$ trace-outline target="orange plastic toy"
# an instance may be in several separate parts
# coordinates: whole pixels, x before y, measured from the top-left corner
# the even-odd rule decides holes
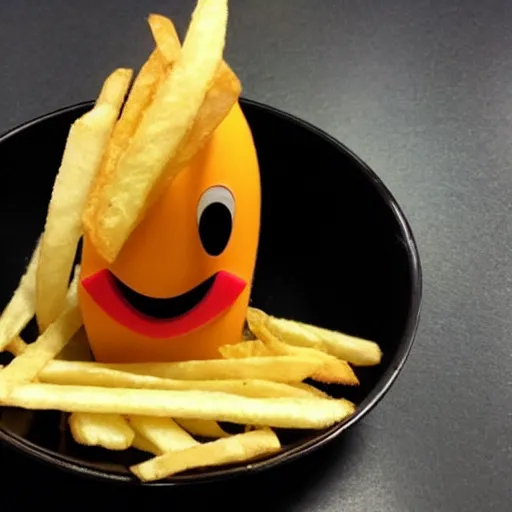
[[[207,144],[186,169],[181,171],[158,201],[150,209],[128,240],[114,264],[109,267],[86,237],[83,246],[79,298],[85,328],[96,360],[106,362],[172,361],[219,358],[218,346],[241,341],[256,259],[260,224],[260,183],[257,157],[250,130],[238,102],[216,130]]]

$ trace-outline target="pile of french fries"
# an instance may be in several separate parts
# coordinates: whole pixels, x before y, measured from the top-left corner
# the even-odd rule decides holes
[[[217,360],[126,364],[102,364],[92,360],[77,298],[80,267],[73,264],[80,239],[86,232],[107,262],[113,261],[148,206],[183,166],[197,153],[240,96],[240,83],[222,57],[227,23],[227,0],[199,0],[182,47],[170,19],[151,14],[149,23],[156,47],[131,85],[133,70],[117,69],[105,81],[93,108],[72,124],[53,190],[44,230],[18,286],[0,317],[0,352],[9,351],[15,358],[0,371],[0,406],[38,410],[56,410],[68,414],[69,429],[76,443],[113,450],[137,449],[148,454],[148,460],[129,468],[141,481],[154,481],[193,469],[254,461],[282,450],[278,429],[324,429],[351,416],[356,406],[347,400],[334,398],[314,386],[314,382],[355,386],[359,383],[353,367],[378,365],[382,354],[376,343],[290,320],[278,318],[252,307],[247,310],[247,324],[252,337],[221,347]],[[34,316],[39,324],[39,337],[28,345],[20,335]],[[243,426],[240,434],[231,434],[223,429],[220,422],[229,422]]]

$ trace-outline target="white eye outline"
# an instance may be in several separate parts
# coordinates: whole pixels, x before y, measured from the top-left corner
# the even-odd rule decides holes
[[[227,207],[230,213],[233,222],[235,211],[235,200],[233,195],[229,189],[225,186],[217,185],[209,188],[203,193],[198,203],[197,210],[197,224],[200,225],[201,216],[207,207],[214,203],[220,203]]]

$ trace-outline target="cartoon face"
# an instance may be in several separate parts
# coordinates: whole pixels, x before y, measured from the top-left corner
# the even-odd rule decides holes
[[[110,266],[102,259],[88,239],[84,238],[79,296],[85,328],[96,360],[106,362],[166,361],[219,358],[218,346],[240,341],[253,277],[260,228],[260,186],[258,162],[250,130],[239,105],[235,104],[230,113],[218,127],[205,147],[184,170],[178,174],[155,204],[151,206],[124,246],[116,261]]]

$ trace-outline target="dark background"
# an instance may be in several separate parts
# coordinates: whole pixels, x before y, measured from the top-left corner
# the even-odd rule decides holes
[[[506,511],[512,501],[512,293],[512,4],[506,0],[398,0],[394,1],[232,0],[226,59],[244,82],[244,96],[284,109],[321,127],[346,144],[371,165],[395,195],[410,220],[420,248],[425,277],[423,314],[415,346],[402,375],[381,404],[360,424],[340,440],[300,462],[233,485],[180,492],[127,492],[75,480],[1,449],[1,510],[14,510],[31,500],[43,509],[125,508],[127,504],[144,504],[144,509],[194,510],[219,505],[235,510],[360,511]],[[182,34],[194,5],[192,0],[17,1],[0,2],[0,132],[65,105],[94,98],[106,74],[119,65],[138,68],[150,51],[152,42],[144,18],[151,11],[171,16]]]

